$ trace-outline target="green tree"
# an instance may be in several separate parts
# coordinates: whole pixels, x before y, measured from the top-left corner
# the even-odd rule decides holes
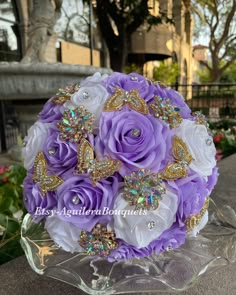
[[[163,22],[169,22],[171,21],[164,12],[158,16],[155,16],[150,13],[150,8],[148,4],[149,0],[96,0],[94,7],[102,36],[106,43],[109,53],[112,70],[123,71],[126,64],[130,44],[131,36],[139,27],[145,23],[148,24],[148,30],[153,25],[157,25]]]
[[[163,62],[161,62],[159,67],[155,66],[153,69],[153,78],[155,81],[159,81],[167,85],[170,85],[175,83],[180,73],[179,70],[178,64],[176,63],[170,65]]]
[[[223,74],[226,70],[236,59],[236,0],[194,0],[192,3],[193,12],[195,16],[195,35],[201,36],[202,33],[206,36],[209,36],[209,44],[208,44],[210,55],[210,62],[202,61],[201,64],[205,66],[208,70],[210,75],[211,82],[219,82]]]
[[[231,64],[225,71],[222,76],[220,81],[226,83],[236,83],[236,61],[233,61],[235,62]]]

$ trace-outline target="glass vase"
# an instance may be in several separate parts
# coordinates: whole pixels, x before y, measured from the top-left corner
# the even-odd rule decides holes
[[[29,263],[33,270],[39,274],[58,279],[79,288],[89,294],[105,295],[114,294],[146,292],[155,292],[160,291],[165,292],[182,291],[192,286],[198,279],[207,274],[236,261],[236,215],[234,210],[228,206],[224,206],[219,209],[211,199],[209,211],[209,222],[197,237],[187,239],[185,244],[179,248],[173,251],[166,252],[160,255],[154,255],[144,258],[139,258],[121,262],[116,262],[110,263],[105,258],[89,256],[84,253],[69,253],[64,251],[57,246],[50,237],[44,227],[44,222],[34,223],[30,215],[26,215],[23,221],[22,227],[21,244],[24,250]]]

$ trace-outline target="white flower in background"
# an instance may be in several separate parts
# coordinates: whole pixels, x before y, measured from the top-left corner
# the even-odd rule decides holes
[[[55,215],[51,216],[48,216],[46,220],[45,227],[49,234],[56,244],[60,246],[65,251],[73,253],[74,252],[83,252],[84,250],[79,244],[81,229],[80,229],[69,222],[65,222],[64,220],[61,220]]]
[[[159,206],[156,210],[146,210],[146,215],[128,215],[128,211],[125,216],[119,215],[114,215],[114,230],[117,238],[123,239],[126,242],[139,248],[148,246],[150,242],[156,239],[166,230],[172,226],[176,219],[176,215],[178,199],[176,195],[172,192],[166,189],[166,193],[160,201]],[[135,207],[130,205],[122,196],[122,192],[117,197],[114,208],[116,210],[129,210],[134,211]]]
[[[208,211],[206,211],[201,220],[199,224],[193,228],[194,229],[190,232],[188,234],[189,237],[196,237],[201,230],[205,227],[208,221]]]
[[[50,124],[37,121],[28,131],[28,132],[27,136],[23,139],[26,144],[22,151],[22,155],[24,163],[24,167],[28,170],[28,169],[32,168],[35,160],[35,158],[39,151],[41,151],[48,135],[48,131]]]
[[[212,137],[208,133],[206,126],[197,124],[193,121],[188,120],[184,119],[180,126],[176,130],[176,135],[180,137],[186,144],[194,160],[190,164],[190,168],[199,174],[205,177],[212,175],[212,170],[216,165],[216,161],[215,157],[216,153],[215,145],[214,145]]]
[[[68,108],[72,109],[82,105],[87,109],[87,111],[91,112],[95,117],[94,128],[98,128],[99,124],[99,120],[104,104],[110,95],[102,84],[102,82],[106,77],[104,74],[102,77],[100,73],[96,73],[91,77],[89,77],[82,82],[78,91],[72,95],[70,101],[66,102],[61,110],[63,112],[64,109]]]

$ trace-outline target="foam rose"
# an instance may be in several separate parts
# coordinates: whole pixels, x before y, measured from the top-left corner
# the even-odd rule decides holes
[[[213,169],[216,165],[215,154],[216,156],[216,150],[213,141],[212,137],[208,133],[207,128],[203,125],[198,124],[193,121],[187,120],[185,119],[181,124],[176,130],[176,134],[186,143],[189,150],[194,160],[190,164],[191,169],[204,177],[212,175]]]
[[[117,238],[121,239],[130,244],[139,248],[148,246],[152,241],[156,239],[175,222],[177,209],[178,199],[174,193],[167,189],[166,193],[163,198],[159,203],[159,207],[155,210],[151,210],[147,211],[145,215],[118,215],[114,215],[114,229]],[[128,210],[133,211],[135,206],[130,206],[128,202],[122,197],[122,193],[120,193],[117,198],[114,207],[115,210]],[[149,229],[149,223],[153,223],[154,227]]]
[[[122,166],[119,171],[122,176],[130,174],[132,171],[136,171],[141,168],[146,168],[151,170],[154,172],[164,167],[164,166],[168,161],[171,154],[171,137],[172,133],[166,124],[150,115],[144,115],[124,107],[122,111],[102,113],[100,124],[100,130],[99,135],[95,140],[95,149],[97,156],[106,155],[114,159],[122,161]],[[134,131],[138,131],[138,136],[134,134]]]
[[[78,240],[79,242],[81,230],[80,231],[77,227],[72,224],[68,222],[65,222],[58,218],[58,216],[54,215],[53,216],[49,216],[46,220],[45,227],[48,232],[50,236],[58,246],[59,246],[64,250],[72,253],[77,252],[82,252],[83,248],[79,245]]]
[[[27,169],[31,169],[33,166],[36,155],[41,151],[45,143],[48,136],[49,132],[48,130],[50,125],[39,121],[37,121],[28,131],[28,133],[24,140],[26,142],[26,146],[23,148],[22,153],[23,158],[24,162],[24,167]]]

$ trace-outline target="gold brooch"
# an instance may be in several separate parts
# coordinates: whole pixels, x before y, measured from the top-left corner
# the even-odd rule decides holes
[[[74,109],[66,109],[61,120],[57,125],[57,126],[60,131],[60,139],[65,141],[69,140],[71,142],[78,143],[82,137],[86,137],[87,135],[92,133],[93,129],[94,115],[86,110],[84,106],[80,106]]]
[[[32,178],[35,182],[39,183],[41,191],[43,196],[49,191],[53,191],[54,190],[60,185],[64,182],[63,181],[60,177],[56,176],[57,175],[51,176],[47,175],[47,164],[44,156],[42,152],[39,152],[36,157],[34,164],[34,173]]]
[[[186,144],[184,143],[182,139],[177,136],[174,136],[172,149],[173,155],[175,159],[175,162],[173,163],[168,164],[164,170],[161,174],[162,179],[169,180],[174,180],[179,178],[186,177],[188,173],[188,167],[191,162],[193,159],[188,149]]]
[[[60,88],[56,94],[52,99],[53,102],[57,104],[62,104],[66,102],[67,101],[69,101],[72,95],[79,90],[79,85],[77,84],[71,84],[73,85],[69,85],[64,89]]]
[[[115,239],[115,233],[112,231],[107,231],[106,227],[100,224],[97,224],[92,230],[91,232],[83,231],[81,231],[79,245],[85,249],[86,249],[88,255],[108,256],[112,250],[118,247],[118,244]]]
[[[187,217],[186,223],[187,231],[192,231],[194,228],[195,227],[200,224],[201,221],[203,217],[208,209],[209,205],[209,197],[205,202],[203,207],[198,214],[192,215],[188,218]]]
[[[139,92],[140,91],[136,90],[126,91],[117,87],[116,86],[115,92],[106,102],[104,106],[104,111],[107,112],[117,111],[121,109],[124,105],[128,105],[130,109],[132,109],[140,113],[145,114],[149,114],[148,106],[147,105],[143,98],[140,97]]]
[[[94,158],[94,152],[93,148],[87,140],[83,138],[80,143],[79,147],[78,148],[78,163],[77,168],[76,170],[80,173],[89,173],[91,180],[92,178],[93,185],[96,185],[96,182],[113,175],[115,172],[119,170],[121,164],[119,160],[108,159],[99,161]]]
[[[163,98],[156,96],[154,98],[154,102],[150,104],[150,108],[154,111],[154,116],[166,122],[171,127],[169,128],[174,128],[178,127],[181,123],[182,122],[182,118],[180,114],[179,115],[180,109],[176,107],[172,104],[171,100],[167,98]]]

